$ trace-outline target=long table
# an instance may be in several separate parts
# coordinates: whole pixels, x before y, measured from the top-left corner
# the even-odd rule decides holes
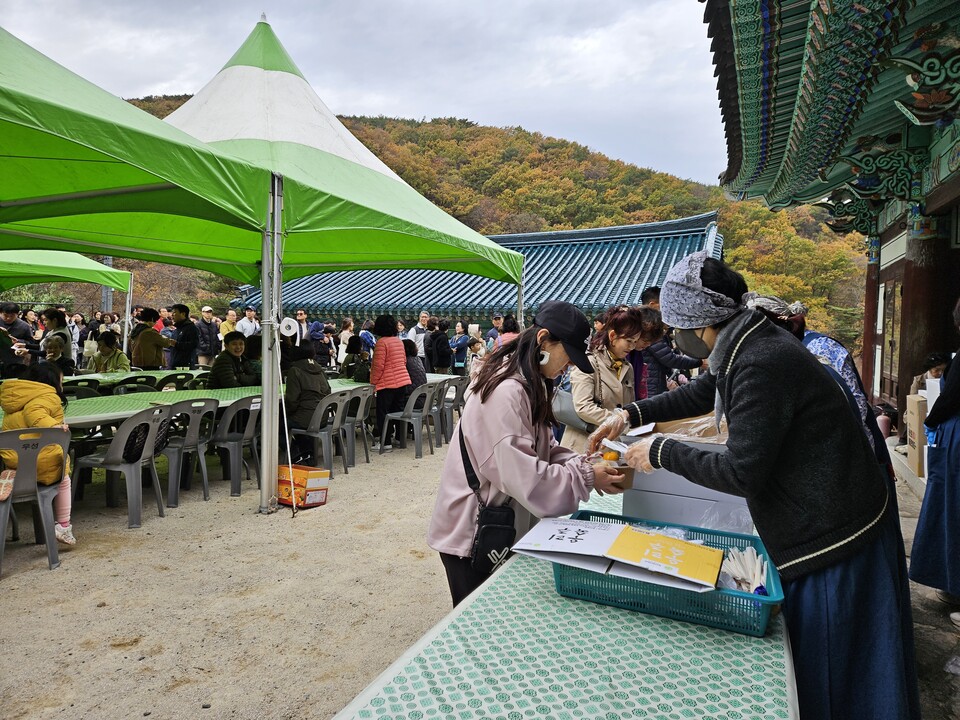
[[[70,426],[85,427],[121,421],[140,411],[159,403],[171,404],[184,400],[212,398],[218,400],[221,407],[225,407],[239,400],[261,394],[262,388],[258,386],[243,387],[211,390],[207,389],[172,391],[142,392],[82,399],[70,400],[65,409],[65,422]],[[333,392],[355,388],[361,384],[348,380],[333,379],[329,381]],[[4,414],[0,410],[0,422]]]
[[[417,642],[337,715],[334,719],[405,720],[454,717],[460,720],[479,718],[664,718],[726,717],[795,719],[799,717],[791,653],[781,614],[772,619],[765,637],[757,638],[564,597],[556,594],[551,563],[518,555]],[[617,495],[590,503],[591,508],[616,511]]]

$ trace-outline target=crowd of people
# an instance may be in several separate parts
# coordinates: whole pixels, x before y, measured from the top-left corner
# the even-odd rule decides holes
[[[375,437],[381,437],[387,413],[399,411],[430,373],[469,376],[472,383],[443,471],[427,541],[440,555],[455,605],[494,572],[473,558],[479,507],[512,507],[520,534],[538,518],[571,513],[591,492],[621,493],[619,471],[595,461],[601,439],[618,437],[627,427],[705,415],[727,420],[726,452],[718,455],[654,433],[632,444],[623,459],[638,472],[666,468],[699,484],[744,497],[782,579],[801,708],[814,708],[868,707],[879,716],[918,717],[918,705],[907,572],[893,477],[884,437],[849,351],[832,338],[806,329],[804,305],[749,291],[743,277],[703,252],[688,256],[669,271],[663,288],[648,287],[637,306],[616,306],[589,321],[574,305],[544,301],[525,330],[514,315],[494,313],[485,333],[479,323],[421,312],[411,326],[387,313],[370,320],[312,321],[304,308],[295,310],[296,331],[282,334],[280,358],[289,426],[304,428],[330,388],[326,370],[375,386]],[[209,366],[208,388],[225,388],[260,384],[260,322],[253,306],[218,319],[207,305],[196,318],[183,303],[156,309],[137,306],[128,321],[100,311],[89,320],[60,306],[37,312],[0,302],[0,359],[6,383],[0,388],[5,428],[63,425],[62,378],[83,368],[101,371]],[[915,384],[938,379],[944,387],[926,422],[945,480],[924,498],[910,577],[938,589],[945,603],[960,600],[955,532],[960,410],[960,373],[948,354],[932,353]],[[72,544],[68,483],[57,505],[57,540]],[[570,415],[556,401],[561,392],[571,397]],[[953,319],[960,331],[960,302]],[[917,561],[916,547],[930,547]],[[860,656],[856,666],[839,660]]]
[[[866,717],[919,718],[920,712],[906,556],[899,523],[896,489],[884,435],[849,351],[834,339],[808,329],[804,305],[749,291],[742,276],[701,251],[683,259],[668,273],[663,288],[648,288],[639,306],[617,306],[594,318],[592,335],[587,318],[567,303],[544,302],[530,327],[509,337],[499,317],[445,460],[427,541],[439,554],[455,606],[497,569],[478,555],[481,509],[511,508],[518,537],[539,517],[561,516],[576,510],[592,489],[611,494],[620,491],[611,468],[597,462],[601,440],[618,438],[630,427],[702,416],[727,423],[726,452],[717,454],[654,432],[631,444],[623,459],[634,471],[648,473],[664,468],[700,485],[745,498],[756,528],[781,576],[785,598],[783,612],[790,635],[802,717],[846,717],[853,708]],[[927,489],[914,542],[908,578],[935,588],[941,601],[960,607],[960,507],[957,481],[960,476],[960,371],[946,353],[931,354],[916,383],[939,380],[943,389],[925,421],[932,442]],[[960,300],[952,318],[960,331]],[[568,392],[572,409],[557,399]],[[420,334],[428,338],[429,316]],[[960,626],[960,612],[950,616]]]

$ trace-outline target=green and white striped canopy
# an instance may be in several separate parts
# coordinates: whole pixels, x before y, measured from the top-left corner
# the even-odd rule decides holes
[[[272,172],[285,175],[282,218],[284,279],[332,270],[375,268],[444,268],[514,282],[521,278],[522,256],[497,246],[438,209],[400,180],[355,140],[320,102],[264,21],[211,83],[166,124],[75,75],[0,28],[0,249],[19,248],[65,250],[164,262],[203,269],[258,285]]]

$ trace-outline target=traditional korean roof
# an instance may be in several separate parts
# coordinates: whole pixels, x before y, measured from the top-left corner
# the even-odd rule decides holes
[[[960,4],[950,0],[820,0],[812,3],[769,0],[706,0],[705,19],[712,42],[721,110],[727,139],[728,166],[719,178],[726,191],[736,198],[761,197],[773,209],[818,200],[841,188],[848,195],[842,199],[882,204],[894,199],[913,201],[921,196],[922,173],[929,162],[928,148],[952,123],[960,97]]]
[[[671,221],[592,229],[491,236],[492,241],[525,255],[523,288],[525,309],[533,312],[544,299],[561,299],[574,303],[589,315],[620,303],[637,304],[644,288],[661,284],[668,270],[683,256],[706,248],[718,260],[722,253],[722,237],[717,233],[716,212]],[[495,310],[511,312],[517,305],[517,286],[508,283],[447,271],[421,270],[382,270],[325,273],[284,282],[281,302],[286,314],[301,306],[313,317],[338,318],[345,315],[368,318],[384,312],[409,318],[425,307],[437,315],[486,317]],[[233,304],[260,306],[260,295],[257,290]]]

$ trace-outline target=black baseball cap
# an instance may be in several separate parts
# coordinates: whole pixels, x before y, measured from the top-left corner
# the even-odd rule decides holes
[[[500,312],[495,312],[492,316],[493,319],[501,319],[505,316]]]
[[[541,304],[533,322],[537,326],[549,330],[552,336],[561,342],[571,362],[585,373],[593,373],[594,369],[587,356],[591,330],[589,322],[585,315],[572,304],[562,301],[547,301]]]

